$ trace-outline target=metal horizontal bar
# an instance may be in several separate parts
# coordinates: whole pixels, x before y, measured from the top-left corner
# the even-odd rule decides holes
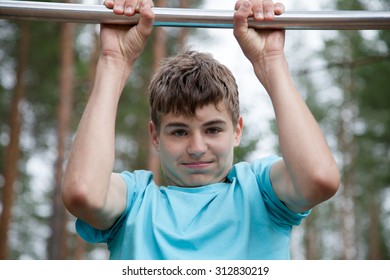
[[[258,29],[292,29],[315,30],[373,30],[390,29],[390,11],[287,11],[282,15],[278,16],[272,21],[255,22],[253,19],[249,19],[249,26]],[[92,5],[46,2],[16,1],[0,1],[0,18],[9,19],[52,21],[84,23],[90,23],[95,24],[99,23],[114,24],[136,24],[139,19],[139,15],[135,15],[130,17],[122,15],[121,16],[113,14],[112,10],[106,8],[102,5]],[[159,8],[155,7],[153,10],[155,14],[155,26],[183,27],[220,28],[232,28],[234,11],[228,10],[189,9],[169,8]]]

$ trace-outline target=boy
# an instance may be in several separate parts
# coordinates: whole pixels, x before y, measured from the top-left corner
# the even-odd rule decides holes
[[[268,0],[237,1],[234,19],[234,34],[244,53],[252,64],[256,75],[269,94],[275,111],[282,157],[273,156],[253,162],[233,164],[233,151],[240,141],[244,122],[239,113],[237,86],[229,70],[206,54],[187,52],[165,62],[150,84],[151,121],[149,127],[154,147],[160,153],[161,165],[169,186],[156,186],[151,173],[147,171],[112,173],[114,158],[115,117],[119,99],[134,62],[141,53],[151,32],[154,16],[151,9],[152,3],[132,0],[112,2],[106,1],[105,5],[116,13],[129,15],[140,12],[140,22],[132,28],[102,25],[101,33],[102,51],[98,64],[95,84],[81,121],[72,149],[63,184],[63,200],[70,212],[78,218],[76,225],[79,234],[89,242],[107,242],[111,259],[290,259],[289,246],[291,229],[307,216],[311,208],[335,195],[339,184],[339,174],[336,164],[318,125],[291,81],[284,53],[284,31],[256,31],[248,28],[247,18],[252,16],[257,20],[272,20],[275,14],[282,14],[284,6]]]

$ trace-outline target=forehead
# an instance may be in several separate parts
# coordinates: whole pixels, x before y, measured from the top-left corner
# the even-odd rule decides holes
[[[199,123],[201,124],[216,120],[221,121],[228,123],[232,123],[231,115],[222,101],[217,106],[213,104],[209,104],[202,107],[196,108],[196,117],[191,117],[180,114],[181,115],[177,115],[171,112],[162,116],[161,123],[162,126],[168,125],[170,123],[175,122],[179,122],[188,124]]]

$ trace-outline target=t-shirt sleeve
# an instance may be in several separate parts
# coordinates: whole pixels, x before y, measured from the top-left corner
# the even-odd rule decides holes
[[[263,199],[268,211],[270,218],[276,223],[288,226],[298,226],[301,222],[311,211],[307,211],[302,213],[296,213],[287,208],[287,207],[277,196],[273,189],[271,180],[270,175],[270,171],[273,164],[282,159],[281,157],[275,156],[271,156],[256,160],[252,165],[252,169],[256,175],[256,176]]]
[[[126,207],[124,211],[111,228],[104,230],[100,230],[93,227],[84,221],[80,219],[76,219],[76,224],[75,224],[77,233],[86,241],[92,243],[105,243],[114,238],[124,222],[131,209],[132,203],[137,196],[141,192],[145,189],[150,179],[151,181],[153,177],[150,172],[146,171],[142,171],[132,172],[125,171],[119,174],[125,182],[127,188],[127,192]]]

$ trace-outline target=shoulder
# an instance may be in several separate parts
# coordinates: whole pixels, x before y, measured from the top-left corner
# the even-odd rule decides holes
[[[125,183],[127,191],[127,199],[126,208],[125,212],[130,211],[129,210],[135,202],[140,200],[142,201],[145,196],[144,194],[147,192],[150,193],[158,190],[157,186],[153,179],[154,177],[152,172],[144,170],[139,170],[131,172],[129,171],[124,171],[118,174]]]
[[[269,173],[271,168],[273,164],[283,159],[279,156],[275,155],[271,155],[266,157],[265,157],[254,160],[250,165],[254,173],[259,174]]]
[[[278,198],[271,180],[271,170],[279,164],[283,160],[281,156],[274,155],[254,160],[252,163],[247,163],[243,162],[236,164],[233,168],[237,178],[243,188],[251,190],[252,194],[256,187],[260,195],[262,200],[268,209],[269,217],[278,224],[282,224],[290,226],[293,225],[299,225],[300,221],[308,215],[311,211],[307,211],[303,213],[296,213],[288,209],[286,205]]]
[[[253,174],[253,175],[262,179],[261,181],[268,180],[270,175],[270,170],[274,163],[278,162],[278,161],[282,160],[282,158],[276,155],[272,155],[270,156],[264,157],[257,159],[250,163],[248,162],[240,162],[235,164],[230,172],[228,176],[232,177],[237,176],[240,174],[242,175],[246,175]]]
[[[240,162],[235,164],[227,175],[227,179],[231,182],[235,181],[244,188],[246,189],[248,188],[253,190],[253,191],[257,190],[261,192],[273,192],[270,174],[271,167],[277,162],[282,159],[278,156],[273,155],[257,159],[250,163],[248,162]]]
[[[149,171],[143,170],[139,170],[131,172],[129,171],[124,171],[118,174],[124,181],[128,189],[133,189],[134,192],[136,192],[143,188],[144,188],[150,184],[153,180],[153,173]]]

